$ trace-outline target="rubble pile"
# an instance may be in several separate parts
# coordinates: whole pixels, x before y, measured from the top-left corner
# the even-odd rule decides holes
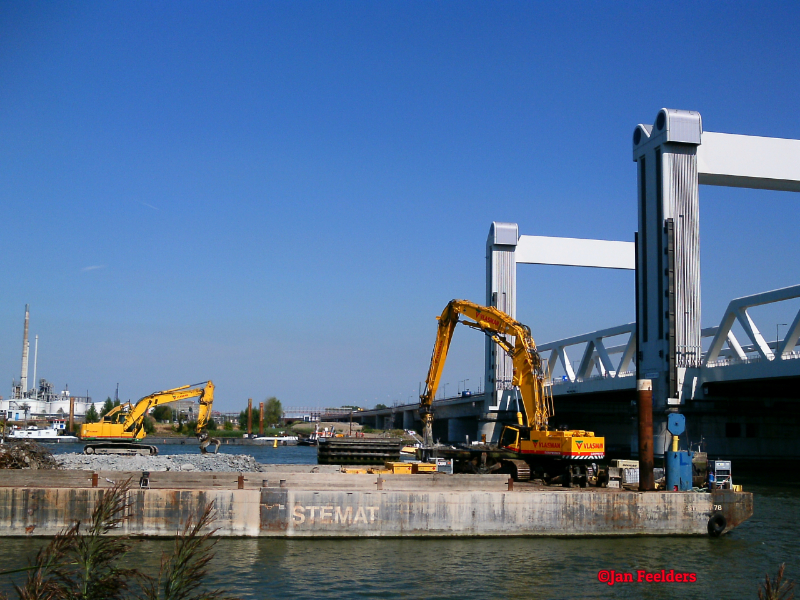
[[[57,455],[57,462],[66,469],[101,471],[206,471],[229,472],[260,472],[263,466],[250,455],[238,454],[191,454],[148,456],[136,455],[131,456],[109,455],[90,455],[73,453]]]
[[[51,452],[44,447],[34,442],[25,440],[26,441],[7,441],[0,446],[0,469],[59,469],[60,467],[54,458]]]

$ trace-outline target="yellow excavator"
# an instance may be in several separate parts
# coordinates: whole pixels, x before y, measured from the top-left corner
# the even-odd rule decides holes
[[[157,455],[158,447],[139,443],[146,435],[144,428],[144,420],[151,409],[164,404],[191,398],[198,397],[199,408],[195,433],[200,442],[200,451],[207,454],[209,445],[214,445],[213,453],[216,453],[221,443],[219,439],[209,437],[206,427],[210,419],[213,404],[214,384],[210,381],[184,386],[154,393],[142,398],[134,405],[129,402],[113,408],[99,422],[82,424],[80,430],[80,438],[88,442],[84,448],[84,454],[134,454]]]
[[[432,448],[433,402],[445,363],[455,328],[458,323],[483,332],[512,357],[514,367],[512,385],[518,388],[522,401],[521,411],[518,404],[517,423],[504,425],[496,448],[480,447],[474,450],[480,453],[481,467],[484,471],[501,470],[508,471],[519,480],[531,479],[532,472],[547,481],[557,475],[567,485],[586,485],[588,461],[602,459],[605,455],[604,438],[595,436],[593,431],[579,430],[549,430],[549,420],[554,414],[552,396],[544,384],[546,379],[545,368],[532,338],[530,328],[494,307],[485,307],[466,300],[452,300],[438,318],[438,330],[424,392],[420,397],[420,415],[423,422],[423,444],[425,448]]]

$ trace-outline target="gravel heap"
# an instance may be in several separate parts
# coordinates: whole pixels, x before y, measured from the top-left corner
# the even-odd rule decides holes
[[[194,454],[147,456],[89,455],[74,453],[56,455],[57,462],[65,469],[101,471],[181,471],[262,472],[262,465],[255,460],[252,456],[235,454]]]

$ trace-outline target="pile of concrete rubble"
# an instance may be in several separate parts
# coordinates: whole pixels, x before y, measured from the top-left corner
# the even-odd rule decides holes
[[[6,441],[0,445],[0,469],[56,469],[60,468],[53,456],[51,452],[44,447],[34,442],[25,440],[27,441]]]

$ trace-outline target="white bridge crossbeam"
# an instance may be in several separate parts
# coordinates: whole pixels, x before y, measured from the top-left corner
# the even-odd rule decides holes
[[[515,256],[516,264],[536,264],[604,268],[631,270],[635,270],[635,247],[633,242],[523,235],[517,241]]]
[[[706,132],[702,132],[702,143],[697,150],[698,176],[700,184],[800,192],[800,140]]]

